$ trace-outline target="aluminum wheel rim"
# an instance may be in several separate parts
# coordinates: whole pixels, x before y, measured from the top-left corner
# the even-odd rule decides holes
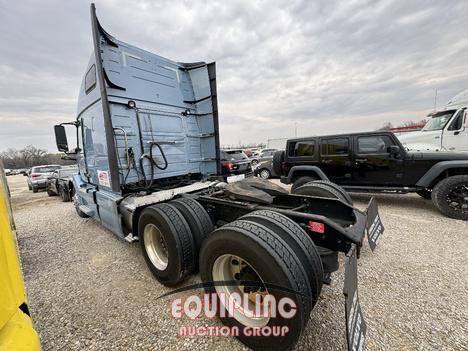
[[[264,282],[253,267],[246,261],[237,255],[224,254],[216,259],[213,265],[212,274],[214,282],[225,281],[230,283],[234,282],[239,284],[230,284],[230,286],[225,285],[219,286],[214,286],[218,295],[225,294],[226,300],[220,299],[220,303],[222,307],[228,310],[227,304],[233,293],[237,293],[243,296],[244,290],[245,287],[241,284],[238,274],[241,268],[239,268],[248,266],[256,275],[263,286]],[[242,324],[247,327],[263,327],[267,325],[270,320],[270,316],[252,316],[248,315],[242,306],[236,305],[239,307],[234,309],[233,317]],[[248,309],[251,311],[255,311],[255,307],[254,302],[251,301],[251,294],[259,294],[263,296],[262,301],[269,292],[265,287],[263,292],[253,293],[249,293],[249,304]],[[237,261],[238,264],[233,264]],[[261,310],[263,311],[263,306]]]
[[[446,201],[447,201],[448,205],[454,209],[455,210],[464,213],[468,212],[468,186],[464,185],[461,185],[454,188],[448,193]]]
[[[161,232],[155,225],[150,223],[146,225],[143,233],[144,237],[144,244],[146,252],[149,258],[152,263],[157,269],[162,271],[166,269],[168,265],[168,253],[166,241],[163,234]]]
[[[269,172],[266,170],[262,170],[260,173],[261,178],[266,179],[270,178],[269,177]]]

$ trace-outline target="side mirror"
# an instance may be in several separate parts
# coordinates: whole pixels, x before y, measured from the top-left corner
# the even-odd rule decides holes
[[[66,152],[65,153],[69,151],[67,138],[65,130],[65,127],[61,125],[55,125],[54,127],[56,142],[57,147],[58,151],[62,152]]]
[[[395,155],[400,153],[400,147],[396,145],[392,145],[388,147],[387,148],[387,153],[392,154],[390,155]]]

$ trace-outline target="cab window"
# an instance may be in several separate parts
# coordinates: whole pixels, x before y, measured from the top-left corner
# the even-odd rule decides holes
[[[450,131],[456,131],[461,129],[462,128],[464,112],[466,111],[459,111],[457,115],[454,119],[450,125],[448,129]]]
[[[358,137],[358,154],[378,154],[387,153],[387,147],[394,144],[389,136],[380,136],[377,135],[373,136]]]
[[[331,138],[327,139],[323,139],[322,141],[321,152],[322,155],[326,155],[330,156],[335,155],[348,155],[349,153],[349,139],[347,138]]]

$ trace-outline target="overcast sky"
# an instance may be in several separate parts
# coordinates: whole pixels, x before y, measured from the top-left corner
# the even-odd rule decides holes
[[[221,140],[222,144],[232,144],[263,141],[268,139],[294,136],[296,124],[298,136],[375,129],[388,120],[395,124],[409,120],[419,120],[433,108],[435,88],[438,88],[438,104],[442,105],[458,92],[468,88],[468,1],[462,1],[301,1],[125,1],[97,0],[96,4],[98,17],[105,30],[119,39],[177,61],[216,61]],[[81,80],[92,49],[92,43],[88,1],[68,0],[14,1],[0,0],[0,151],[9,147],[21,148],[29,143],[54,151],[53,124],[76,118],[76,99]]]

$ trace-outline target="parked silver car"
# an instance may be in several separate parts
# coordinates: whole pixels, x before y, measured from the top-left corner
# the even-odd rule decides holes
[[[273,166],[273,160],[271,159],[259,163],[255,168],[254,171],[254,175],[263,178],[263,179],[278,178],[281,176],[275,172]]]
[[[63,202],[67,202],[71,200],[74,192],[73,186],[72,179],[74,175],[78,174],[78,168],[75,166],[68,166],[54,171],[51,176],[48,177],[46,189],[49,196],[55,196],[57,195],[61,197]]]
[[[251,160],[252,167],[254,167],[260,162],[261,162],[272,159],[274,154],[277,150],[278,149],[262,149],[257,152],[254,152],[252,157],[250,158]]]
[[[59,165],[44,165],[42,166],[38,166],[32,167],[27,179],[28,185],[29,190],[31,190],[35,193],[37,193],[39,189],[43,188],[45,189],[47,184],[47,180],[49,176],[51,176],[54,171],[62,167]]]

